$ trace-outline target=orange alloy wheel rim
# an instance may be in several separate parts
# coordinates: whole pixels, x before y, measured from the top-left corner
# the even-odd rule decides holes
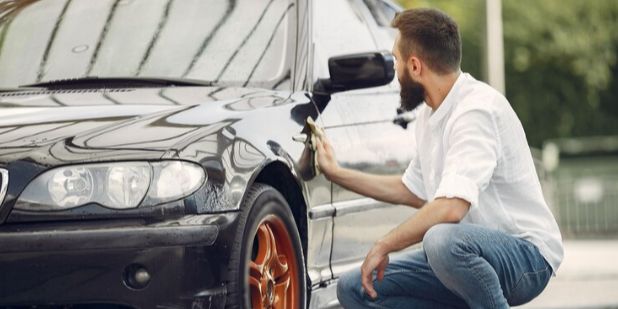
[[[252,308],[257,309],[285,309],[299,308],[299,301],[297,292],[299,285],[297,277],[298,273],[298,266],[296,261],[295,252],[292,241],[283,221],[274,215],[270,215],[264,219],[257,229],[256,235],[257,253],[249,264],[249,284],[251,296]]]

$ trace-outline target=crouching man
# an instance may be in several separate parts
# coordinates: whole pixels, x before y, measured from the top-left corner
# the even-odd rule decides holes
[[[400,150],[416,152],[404,175],[373,175],[339,167],[328,140],[322,138],[318,144],[318,161],[321,171],[332,181],[357,193],[389,203],[407,205],[420,209],[415,214],[374,244],[368,253],[360,269],[344,274],[338,282],[338,297],[344,308],[439,308],[443,307],[502,308],[526,303],[541,293],[559,266],[563,256],[562,240],[557,224],[544,199],[521,122],[504,96],[487,85],[460,71],[461,43],[457,24],[441,11],[430,9],[413,9],[399,13],[391,24],[399,31],[393,47],[397,76],[401,85],[401,106],[407,111],[419,106],[415,135],[418,148]],[[422,241],[422,249],[408,251],[390,260],[389,255]]]

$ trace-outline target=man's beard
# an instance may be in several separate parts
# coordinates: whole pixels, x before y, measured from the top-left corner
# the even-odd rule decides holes
[[[407,68],[404,71],[403,77],[399,80],[401,89],[400,94],[401,101],[400,102],[400,107],[405,111],[411,111],[424,102],[425,98],[425,89],[423,85],[413,80],[412,79]]]

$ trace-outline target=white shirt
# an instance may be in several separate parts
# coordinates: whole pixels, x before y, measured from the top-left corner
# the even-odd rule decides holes
[[[439,197],[464,199],[472,204],[462,222],[481,225],[488,228],[493,228],[532,242],[551,266],[554,272],[558,269],[563,257],[562,239],[558,226],[544,199],[531,154],[521,122],[504,96],[486,84],[476,80],[467,73],[461,73],[454,85],[440,106],[434,112],[426,103],[417,109],[418,114],[415,134],[417,145],[416,155],[402,177],[402,181],[411,192],[428,202]]]

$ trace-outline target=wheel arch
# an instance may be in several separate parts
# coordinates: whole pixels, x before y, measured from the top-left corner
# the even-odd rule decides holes
[[[276,160],[267,164],[262,168],[253,182],[265,184],[271,186],[281,193],[287,202],[292,212],[296,224],[299,230],[304,257],[307,258],[308,233],[307,222],[307,205],[299,182],[290,169],[285,163]]]

